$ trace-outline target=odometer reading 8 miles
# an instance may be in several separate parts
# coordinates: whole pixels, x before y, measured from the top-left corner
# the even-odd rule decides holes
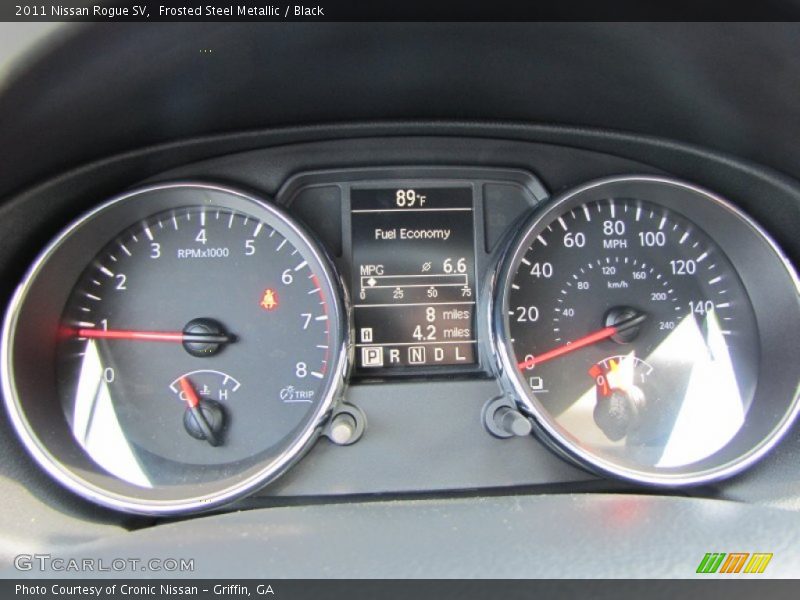
[[[509,286],[505,293],[504,320],[516,380],[524,387],[526,399],[545,412],[553,427],[601,463],[639,471],[682,467],[712,455],[728,443],[740,429],[756,388],[758,351],[754,312],[739,276],[724,253],[701,228],[667,207],[633,198],[608,197],[584,202],[563,203],[540,220],[517,251],[509,270]]]

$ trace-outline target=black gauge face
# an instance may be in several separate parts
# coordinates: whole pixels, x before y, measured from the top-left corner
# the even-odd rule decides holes
[[[726,256],[703,231],[669,209],[634,200],[610,199],[576,206],[549,223],[520,257],[508,296],[508,327],[519,369],[529,389],[561,426],[595,452],[641,465],[668,467],[681,466],[704,458],[723,447],[741,427],[755,388],[758,351],[755,318],[743,285]],[[702,425],[710,420],[717,421],[713,429]]]
[[[211,206],[174,209],[154,216],[119,235],[94,259],[70,297],[62,323],[63,341],[59,348],[60,390],[66,417],[78,441],[96,461],[118,477],[144,486],[174,480],[179,473],[190,474],[186,467],[236,463],[278,446],[300,423],[324,391],[331,346],[328,300],[302,252],[269,225],[249,215]],[[204,439],[189,416],[195,395],[214,432],[214,440]],[[199,337],[196,347],[185,341],[192,328]],[[213,477],[214,470],[208,469],[191,477]]]
[[[662,485],[682,485],[717,479],[737,472],[768,451],[785,432],[798,412],[798,369],[785,367],[786,360],[796,355],[794,333],[800,325],[797,278],[772,241],[755,224],[722,199],[689,184],[661,178],[625,177],[594,182],[567,194],[533,216],[509,248],[501,266],[493,326],[502,384],[533,419],[545,440],[584,466],[631,480]]]
[[[142,192],[136,205],[140,212],[149,199],[158,211],[137,218],[131,198],[115,202],[88,223],[116,214],[115,221],[128,224],[95,255],[81,259],[85,267],[68,292],[53,335],[54,386],[68,431],[102,476],[110,477],[116,492],[142,500],[145,512],[160,512],[160,500],[190,509],[268,479],[287,466],[316,433],[342,383],[343,337],[340,299],[328,268],[308,239],[281,214],[257,202],[224,191],[180,187]],[[69,235],[92,237],[80,225]]]

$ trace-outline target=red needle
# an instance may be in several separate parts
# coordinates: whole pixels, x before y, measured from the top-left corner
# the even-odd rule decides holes
[[[577,339],[571,342],[533,357],[517,364],[520,369],[527,369],[563,355],[593,344],[608,338],[618,333],[619,329],[615,326],[609,326]]]
[[[603,328],[573,341],[518,363],[518,368],[523,369],[528,369],[547,361],[596,343],[622,332],[638,326],[647,318],[647,314],[641,313],[621,321],[615,325]]]
[[[92,339],[113,339],[170,342],[183,342],[185,335],[181,332],[167,332],[145,331],[123,330],[87,329],[77,329],[77,337]]]
[[[190,411],[205,440],[212,446],[218,446],[220,441],[206,416],[200,406],[200,399],[194,388],[186,376],[182,376],[179,381],[184,398],[188,406],[187,410]]]
[[[125,340],[188,343],[194,342],[207,343],[227,343],[232,341],[231,336],[225,334],[209,333],[160,332],[155,331],[122,330],[102,329],[77,329],[76,337],[90,339],[104,339]]]
[[[194,408],[198,406],[200,402],[200,400],[195,390],[189,381],[186,377],[181,377],[179,381],[181,389],[185,397],[185,400],[189,406],[189,407]]]

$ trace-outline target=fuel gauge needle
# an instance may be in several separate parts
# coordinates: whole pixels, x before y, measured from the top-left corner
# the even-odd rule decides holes
[[[641,313],[627,319],[625,319],[614,325],[605,327],[565,344],[518,363],[518,369],[529,369],[534,366],[599,342],[637,326],[638,326],[647,318],[647,314]]]
[[[200,398],[189,380],[185,377],[181,377],[179,381],[181,389],[189,410],[200,428],[206,440],[211,446],[218,446],[219,442],[211,426],[203,414],[200,404]]]

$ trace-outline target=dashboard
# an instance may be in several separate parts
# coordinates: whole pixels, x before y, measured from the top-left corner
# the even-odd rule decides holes
[[[26,165],[2,182],[0,269],[6,298],[0,366],[7,414],[3,443],[9,457],[3,486],[11,502],[8,556],[28,543],[58,538],[96,555],[169,547],[214,563],[217,535],[235,556],[266,551],[275,569],[303,577],[321,564],[343,576],[463,576],[479,560],[475,537],[504,550],[470,574],[504,576],[565,574],[526,562],[556,548],[566,556],[601,553],[607,535],[641,549],[655,535],[696,550],[717,540],[761,546],[769,535],[785,558],[771,567],[776,574],[794,574],[799,563],[790,538],[797,522],[800,385],[799,183],[764,155],[765,164],[703,144],[601,127],[448,119],[365,120],[183,134],[79,158],[67,169],[49,155],[50,173],[36,177]],[[653,574],[647,565],[621,568],[600,557],[593,568],[600,576]],[[106,33],[95,25],[65,45],[78,56]],[[343,541],[339,559],[307,550],[326,536]],[[461,567],[441,560],[441,543],[464,545]],[[559,527],[586,532],[585,547],[559,539]],[[665,533],[669,520],[681,520],[693,536]],[[678,558],[662,574],[692,575]],[[39,522],[30,532],[10,524],[20,516]],[[86,130],[85,137],[104,147],[106,132]],[[103,109],[125,115],[129,104],[109,102]],[[733,523],[761,524],[737,534]],[[413,530],[421,542],[397,540]],[[217,561],[205,573],[224,572]]]

